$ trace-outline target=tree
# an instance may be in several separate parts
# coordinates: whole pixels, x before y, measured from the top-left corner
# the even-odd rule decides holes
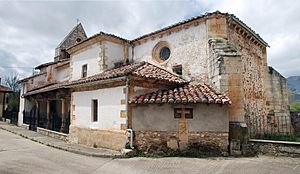
[[[20,90],[20,84],[18,83],[19,79],[19,76],[16,74],[12,74],[12,75],[5,78],[5,82],[7,86],[11,88],[14,92],[19,92]]]
[[[9,93],[7,97],[8,101],[8,106],[7,110],[10,112],[18,112],[19,108],[19,103],[20,91],[20,87],[21,89],[19,82],[18,84],[19,78],[20,77],[16,74],[13,74],[5,78],[5,82],[6,86],[10,87],[13,91],[12,93]]]
[[[300,102],[292,102],[290,105],[290,110],[293,112],[300,112]]]

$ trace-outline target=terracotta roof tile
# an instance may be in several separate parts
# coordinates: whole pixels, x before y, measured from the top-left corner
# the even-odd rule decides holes
[[[187,83],[187,81],[183,79],[179,76],[161,68],[146,62],[139,62],[141,63],[136,63],[127,65],[109,70],[103,72],[92,76],[73,81],[69,82],[66,82],[68,81],[53,84],[49,84],[46,86],[42,86],[30,91],[23,95],[26,96],[36,94],[63,88],[69,88],[82,84],[109,79],[131,75],[145,78],[150,79],[164,80],[171,83],[182,84]]]
[[[139,62],[141,63],[136,63],[127,65],[109,70],[103,72],[89,77],[80,79],[69,83],[68,86],[71,86],[86,83],[102,80],[109,79],[126,76],[127,75],[131,75],[145,78],[150,79],[164,80],[170,82],[180,84],[187,83],[187,81],[182,78],[181,77],[166,70],[151,64],[147,62]]]
[[[130,100],[130,103],[140,104],[163,103],[176,103],[180,104],[193,103],[212,103],[227,104],[231,104],[231,102],[229,98],[224,94],[217,93],[210,85],[206,84],[200,84],[196,85],[186,85],[181,87],[177,87],[173,89],[165,90],[160,90],[155,92],[149,93],[135,97]]]
[[[6,92],[4,93],[12,92],[12,90],[8,87],[1,85],[0,86],[0,92]]]
[[[49,66],[55,64],[69,62],[69,59],[63,59],[61,60],[49,62],[42,64],[41,64],[34,68],[37,69],[41,69],[41,68]]]
[[[57,89],[61,89],[64,88],[65,84],[67,84],[67,82],[59,82],[61,83],[49,84],[51,85],[41,87],[37,89],[37,88],[33,90],[29,91],[28,92],[23,95],[26,96],[27,96],[36,94],[45,92],[52,91]]]

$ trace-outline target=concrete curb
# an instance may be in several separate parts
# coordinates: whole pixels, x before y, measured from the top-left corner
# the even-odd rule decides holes
[[[2,124],[4,125],[3,127],[0,123],[0,129],[7,131],[25,138],[44,145],[61,150],[81,155],[89,156],[93,157],[110,158],[122,158],[125,156],[122,154],[107,154],[99,152],[101,150],[85,147],[81,147],[83,146],[78,145],[78,148],[76,148],[68,146],[66,148],[66,145],[71,145],[76,146],[76,144],[70,144],[66,142],[65,143],[50,143],[45,141],[39,140],[42,138],[47,136],[41,134],[35,133],[41,136],[36,137],[32,137],[17,131],[7,128],[7,126],[12,127],[18,128],[22,129],[22,128],[12,125],[6,124]],[[84,148],[88,149],[92,151],[94,150],[94,152],[88,152],[84,150]]]

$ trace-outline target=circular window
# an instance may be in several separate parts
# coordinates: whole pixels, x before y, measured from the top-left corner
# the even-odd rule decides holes
[[[169,45],[166,41],[159,41],[161,42],[157,43],[153,49],[152,54],[152,56],[157,62],[162,63],[166,63],[169,58],[170,58],[171,52]]]
[[[76,41],[77,42],[81,42],[81,38],[77,38]]]
[[[160,59],[163,61],[167,60],[170,56],[170,49],[167,47],[163,47],[160,51]]]

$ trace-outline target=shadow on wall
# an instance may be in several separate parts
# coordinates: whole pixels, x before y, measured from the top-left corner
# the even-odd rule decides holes
[[[300,136],[300,112],[291,112],[291,120],[295,135],[298,136]]]

